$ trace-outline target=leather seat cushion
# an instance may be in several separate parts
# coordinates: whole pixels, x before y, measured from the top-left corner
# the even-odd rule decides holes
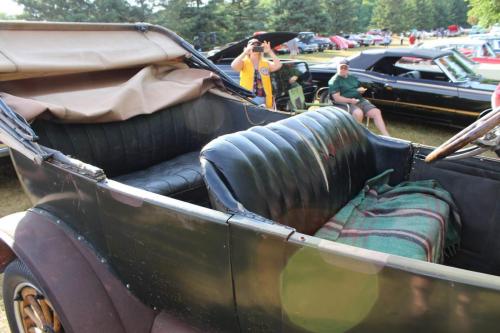
[[[148,168],[123,175],[114,178],[114,180],[155,193],[190,202],[196,202],[197,198],[207,198],[207,191],[202,178],[199,157],[199,152],[195,151],[177,157],[164,162],[159,163]]]
[[[375,168],[373,151],[363,128],[357,124],[350,115],[330,106],[316,111],[308,112],[265,126],[257,126],[245,131],[222,136],[212,141],[203,148],[201,154],[202,165],[213,208],[234,213],[251,212],[260,216],[292,227],[303,233],[312,234],[316,231],[334,214],[360,191],[365,181],[373,176]]]

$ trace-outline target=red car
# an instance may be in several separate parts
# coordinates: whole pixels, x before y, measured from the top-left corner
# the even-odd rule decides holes
[[[458,39],[456,40],[438,40],[426,42],[422,43],[417,46],[420,48],[435,48],[440,49],[455,48],[467,57],[471,59],[476,62],[481,63],[500,64],[500,56],[498,58],[490,44],[486,41],[482,40],[466,39]]]

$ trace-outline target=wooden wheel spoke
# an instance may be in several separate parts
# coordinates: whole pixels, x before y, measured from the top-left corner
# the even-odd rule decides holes
[[[54,317],[53,326],[54,332],[58,333],[61,332],[62,326],[58,316],[57,313],[54,313]]]
[[[27,316],[32,322],[37,327],[41,329],[43,328],[43,325],[41,320],[40,320],[32,309],[31,307],[26,307],[25,309],[24,307],[24,312]],[[30,325],[28,326],[29,322],[27,322],[25,326],[31,327],[33,325]]]
[[[36,332],[43,331],[48,327],[52,328],[53,332],[60,333],[64,332],[60,319],[55,312],[51,303],[38,293],[38,291],[30,287],[25,287],[20,292],[21,300],[19,302],[19,308],[22,320],[23,327],[25,332]]]
[[[53,322],[52,310],[51,309],[45,301],[46,300],[40,300],[40,302],[39,303],[45,319],[46,323],[52,324]]]

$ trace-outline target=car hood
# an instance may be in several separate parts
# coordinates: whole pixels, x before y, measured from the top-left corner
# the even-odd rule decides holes
[[[312,70],[336,70],[338,64],[347,60],[347,58],[345,57],[334,57],[328,62],[324,62],[311,65],[308,66]]]
[[[479,81],[470,81],[468,82],[468,86],[473,89],[488,91],[492,92],[495,90],[496,86],[498,83],[498,81],[491,80],[487,79],[482,79]]]
[[[249,40],[254,38],[263,41],[267,41],[271,43],[271,47],[273,48],[290,40],[296,37],[299,34],[292,32],[273,32],[269,33],[265,33],[254,36],[248,37],[242,40],[235,44],[223,49],[207,58],[211,60],[215,63],[222,59],[232,58],[236,58],[242,52],[244,48],[247,44]]]

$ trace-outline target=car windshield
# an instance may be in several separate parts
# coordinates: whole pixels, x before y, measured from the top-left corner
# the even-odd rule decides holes
[[[466,81],[470,79],[475,77],[474,71],[468,66],[466,66],[464,62],[459,61],[455,55],[447,55],[434,60],[434,61],[447,75],[453,82]]]

